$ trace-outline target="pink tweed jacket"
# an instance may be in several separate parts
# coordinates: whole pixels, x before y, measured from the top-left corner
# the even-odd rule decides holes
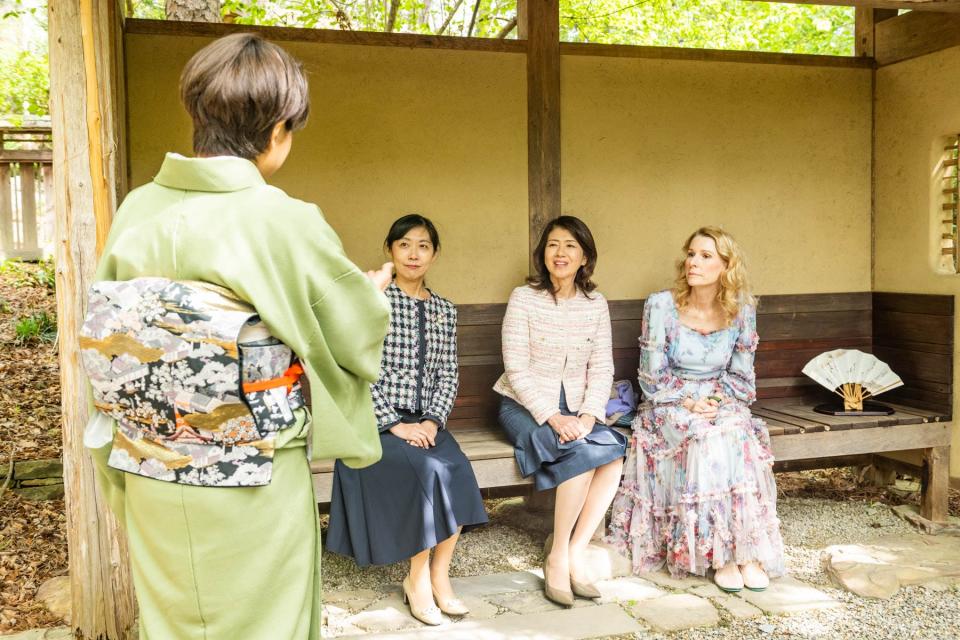
[[[606,299],[594,290],[588,299],[581,291],[572,299],[555,301],[549,292],[537,291],[527,285],[515,289],[510,296],[502,327],[502,352],[505,371],[494,386],[494,391],[513,399],[526,408],[537,422],[542,424],[559,411],[559,398],[562,383],[568,407],[579,414],[589,414],[603,422],[614,375],[610,316]]]

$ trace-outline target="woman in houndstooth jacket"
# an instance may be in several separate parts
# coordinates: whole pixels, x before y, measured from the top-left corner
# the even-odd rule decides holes
[[[436,258],[440,243],[434,224],[425,217],[413,214],[397,219],[384,242],[396,267],[396,280],[385,290],[391,306],[390,330],[385,340],[381,374],[371,389],[380,430],[383,456],[379,463],[358,470],[336,463],[327,549],[353,557],[359,565],[388,564],[410,558],[410,571],[402,587],[415,617],[430,625],[442,622],[441,611],[454,615],[467,614],[467,609],[454,595],[447,572],[460,531],[488,522],[473,469],[451,433],[443,429],[459,388],[455,305],[424,287],[424,276]]]

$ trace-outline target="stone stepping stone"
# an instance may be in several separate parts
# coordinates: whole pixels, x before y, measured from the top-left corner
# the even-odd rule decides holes
[[[763,611],[744,600],[733,596],[723,596],[721,597],[711,598],[711,601],[718,605],[728,612],[731,616],[737,619],[748,619],[763,615]]]
[[[422,623],[411,616],[408,607],[403,603],[401,593],[392,593],[386,597],[374,603],[366,610],[342,620],[342,624],[359,628],[371,633],[378,633],[395,631],[399,630],[425,627]]]
[[[771,580],[770,585],[765,591],[756,592],[745,589],[736,595],[769,614],[788,614],[820,609],[826,609],[840,606],[839,602],[829,595],[790,576],[786,576]]]
[[[601,605],[521,615],[515,614],[505,614],[489,620],[471,622],[468,618],[459,623],[440,627],[422,627],[418,629],[377,635],[377,640],[476,640],[517,640],[521,638],[534,639],[573,640],[640,633],[644,632],[644,627],[616,604]],[[354,635],[343,638],[364,638],[370,636]]]
[[[688,592],[701,597],[709,598],[714,604],[723,608],[735,618],[740,619],[747,619],[762,615],[764,614],[761,610],[742,599],[721,590],[714,584],[703,584],[692,589]]]
[[[633,577],[624,577],[598,582],[597,586],[602,595],[599,601],[600,603],[619,602],[641,601],[666,596],[666,592],[658,588],[652,583],[642,579]]]
[[[325,591],[323,594],[323,601],[324,605],[333,605],[338,608],[350,611],[355,613],[363,610],[383,595],[376,591],[369,589],[359,589],[361,590],[341,591]]]
[[[3,635],[4,640],[72,640],[74,637],[72,630],[68,627],[57,627],[53,628],[41,628],[29,630],[10,635]]]
[[[538,571],[520,571],[461,578],[452,578],[451,585],[459,597],[464,598],[470,596],[483,597],[491,594],[524,592],[525,591],[538,591],[543,589],[542,574]]]
[[[688,575],[683,578],[674,578],[665,570],[654,572],[642,573],[637,576],[641,578],[663,587],[678,590],[688,590],[703,585],[712,585],[712,582],[703,577],[694,575]]]
[[[937,582],[945,579],[951,581],[960,576],[960,536],[930,536],[915,534],[883,537],[869,544],[849,545],[835,545],[827,548],[823,554],[825,571],[834,583],[847,590],[864,597],[885,599],[894,595],[901,586]]]
[[[633,615],[642,619],[657,630],[668,632],[678,631],[698,627],[718,625],[720,619],[719,614],[713,605],[707,600],[688,593],[667,595],[658,599],[647,600],[629,608]]]
[[[547,599],[541,590],[518,593],[512,593],[502,594],[487,598],[487,601],[501,608],[517,614],[526,614],[562,610],[566,608]],[[574,608],[589,606],[596,606],[594,601],[576,597],[574,604]]]

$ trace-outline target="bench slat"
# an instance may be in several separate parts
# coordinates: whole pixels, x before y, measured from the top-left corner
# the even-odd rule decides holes
[[[764,401],[763,406],[766,410],[787,416],[806,419],[814,425],[822,425],[827,428],[807,427],[807,431],[839,430],[890,426],[899,424],[899,419],[896,414],[889,416],[831,416],[818,413],[813,410],[812,405],[793,399],[779,400]]]
[[[774,455],[777,460],[816,459],[830,457],[934,447],[949,446],[951,438],[950,429],[952,423],[928,423],[924,424],[901,425],[896,428],[871,428],[780,436],[772,440]]]

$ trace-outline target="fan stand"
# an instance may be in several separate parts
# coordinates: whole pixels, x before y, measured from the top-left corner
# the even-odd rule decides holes
[[[858,383],[847,383],[840,386],[836,392],[843,400],[842,409],[836,401],[819,405],[814,408],[816,412],[827,415],[842,416],[877,416],[894,414],[895,410],[880,403],[865,400],[865,394],[862,385]]]
[[[878,402],[868,401],[864,401],[862,410],[849,410],[838,400],[818,405],[813,408],[815,412],[826,415],[839,416],[885,416],[895,413],[894,409]]]

